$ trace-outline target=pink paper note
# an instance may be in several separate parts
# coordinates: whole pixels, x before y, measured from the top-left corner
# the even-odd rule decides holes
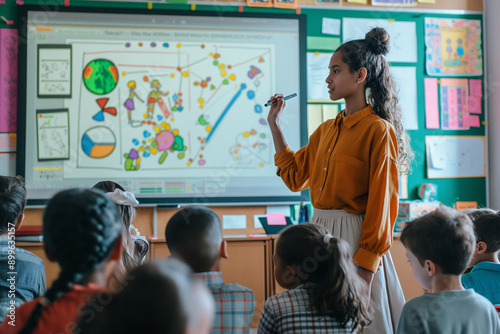
[[[465,119],[465,125],[471,127],[476,127],[476,128],[480,127],[480,119],[478,115],[470,115],[466,118]]]
[[[469,96],[469,106],[468,104],[469,109],[469,113],[474,114],[481,114],[482,112],[482,108],[481,101],[482,103],[482,98],[477,96]]]
[[[17,47],[18,39],[17,30],[13,29],[0,29],[0,132],[16,132],[17,128],[17,54],[18,50]]]
[[[286,220],[284,214],[280,213],[267,213],[266,216],[268,225],[286,225]]]
[[[438,96],[438,82],[437,78],[424,78],[425,88],[425,104],[426,124],[426,128],[431,129],[440,129],[439,119]]]
[[[470,78],[469,83],[470,96],[482,97],[483,96],[482,89],[482,81],[477,79],[471,79]]]

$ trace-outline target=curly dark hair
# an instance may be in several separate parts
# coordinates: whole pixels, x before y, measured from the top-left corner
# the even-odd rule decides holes
[[[403,127],[402,120],[402,112],[398,105],[398,93],[396,84],[389,70],[389,65],[384,56],[389,52],[389,48],[390,36],[384,28],[376,27],[366,34],[365,39],[353,40],[342,44],[336,51],[342,53],[344,62],[348,64],[352,73],[362,68],[366,69],[367,73],[365,81],[365,89],[369,89],[368,101],[375,113],[388,122],[393,126],[396,136],[398,144],[399,170],[401,174],[409,174],[411,170],[411,163],[414,158],[414,153],[410,145],[410,139]]]
[[[350,328],[354,331],[361,330],[370,324],[369,302],[366,284],[357,274],[357,269],[352,260],[348,243],[344,240],[332,237],[327,244],[323,238],[329,233],[327,229],[317,224],[310,223],[290,226],[281,232],[276,247],[276,254],[285,265],[293,267],[298,276],[302,278],[300,284],[307,283],[313,283],[309,290],[312,306],[323,316],[327,315],[337,320],[342,326]]]

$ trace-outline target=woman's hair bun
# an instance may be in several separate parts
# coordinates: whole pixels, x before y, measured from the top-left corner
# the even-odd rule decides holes
[[[388,54],[389,50],[390,35],[388,33],[385,29],[380,27],[374,28],[365,35],[365,40],[367,43],[370,50],[376,55],[384,55],[384,56]]]

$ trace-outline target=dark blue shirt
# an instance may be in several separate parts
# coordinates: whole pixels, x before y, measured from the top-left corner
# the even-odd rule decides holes
[[[11,300],[15,300],[15,307],[19,306],[23,303],[45,294],[46,286],[45,268],[42,259],[30,252],[18,247],[14,248],[15,268],[9,267],[9,247],[13,245],[12,243],[9,245],[9,241],[7,237],[0,237],[0,323],[9,312],[9,307],[11,304]],[[16,288],[11,290],[11,283],[16,282],[12,285]],[[15,280],[10,279],[15,277]]]

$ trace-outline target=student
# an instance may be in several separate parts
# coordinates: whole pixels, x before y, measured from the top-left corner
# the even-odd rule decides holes
[[[406,254],[409,260],[415,278],[425,290],[432,290],[432,293],[426,293],[422,296],[414,298],[407,302],[403,309],[397,328],[396,334],[467,333],[477,333],[500,334],[500,320],[493,306],[488,300],[471,289],[465,290],[462,286],[460,277],[472,257],[475,241],[473,226],[467,215],[446,207],[443,207],[407,223],[401,235],[401,241],[406,249]]]
[[[469,265],[470,271],[462,276],[462,284],[467,289],[472,289],[489,300],[494,304],[500,304],[500,263],[499,259],[500,251],[500,213],[490,209],[478,209],[474,210],[467,210],[466,214],[470,217],[474,225],[476,241],[476,246],[473,256]]]
[[[20,308],[16,309],[15,326],[4,321],[0,327],[0,333],[4,334],[17,333],[24,334],[35,333],[39,334],[54,333],[71,333],[77,319],[79,310],[88,298],[104,290],[109,275],[116,263],[121,258],[121,226],[120,217],[115,204],[101,191],[86,189],[70,189],[58,193],[49,201],[43,216],[43,231],[45,251],[49,259],[56,261],[62,271],[43,297],[23,304]]]
[[[78,334],[106,334],[110,333],[131,334],[143,333],[154,334],[209,334],[213,323],[214,305],[212,296],[204,284],[191,276],[191,271],[188,266],[176,259],[170,259],[166,261],[150,262],[131,271],[129,280],[124,288],[110,297],[110,302],[101,309],[90,303],[84,308],[80,322]],[[135,304],[133,316],[129,315],[131,306]]]
[[[277,333],[306,333],[315,331],[317,333],[360,333],[369,322],[367,309],[369,303],[364,282],[357,274],[357,270],[352,260],[347,242],[332,236],[324,227],[312,223],[291,226],[282,231],[278,239],[274,256],[274,272],[278,284],[289,291],[270,297],[266,302],[260,318],[258,330],[258,334]]]
[[[139,231],[132,224],[136,216],[135,206],[139,204],[133,193],[127,191],[120,185],[112,181],[102,181],[91,187],[94,189],[99,189],[105,192],[118,206],[120,214],[124,227],[122,233],[122,242],[123,250],[121,262],[111,276],[110,286],[115,289],[119,286],[120,282],[128,271],[132,270],[143,262],[147,254],[149,248],[149,244],[145,238],[140,236]]]
[[[216,313],[212,330],[212,334],[219,333],[248,333],[255,308],[255,298],[251,289],[237,284],[225,284],[220,270],[221,258],[228,258],[226,241],[223,240],[220,220],[215,212],[208,208],[200,206],[189,206],[180,210],[168,221],[165,232],[166,243],[172,255],[186,262],[199,277],[201,277],[212,293],[216,304]]]
[[[25,217],[24,210],[26,203],[26,190],[21,176],[16,177],[0,176],[0,322],[9,314],[13,314],[14,310],[23,303],[31,300],[45,293],[46,283],[44,264],[42,260],[34,254],[21,248],[15,246],[15,231],[19,230]],[[6,322],[14,320],[16,316],[6,318]],[[15,289],[11,289],[11,285],[14,285]],[[17,274],[8,274],[13,271]]]
[[[330,72],[326,80],[332,102],[344,98],[346,107],[335,119],[325,121],[311,136],[307,145],[295,153],[288,145],[279,124],[279,119],[286,105],[281,94],[274,95],[269,101],[278,101],[271,107],[268,117],[276,151],[275,163],[278,168],[277,172],[291,191],[310,190],[314,212],[311,222],[324,226],[335,236],[345,240],[349,243],[358,272],[371,289],[371,304],[375,312],[373,322],[367,329],[367,333],[392,334],[404,303],[404,298],[389,251],[392,243],[392,233],[398,210],[398,174],[408,172],[412,154],[401,121],[402,115],[398,103],[397,90],[385,57],[389,49],[389,34],[382,28],[373,28],[364,39],[346,42],[337,49],[331,58],[329,65]]]

